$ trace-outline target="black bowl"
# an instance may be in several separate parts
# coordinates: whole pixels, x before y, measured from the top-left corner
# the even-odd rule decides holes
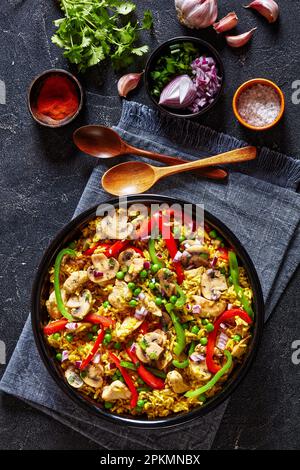
[[[144,81],[147,94],[154,105],[161,111],[173,116],[184,118],[195,118],[201,116],[212,108],[218,101],[223,91],[225,74],[222,60],[217,50],[209,43],[199,38],[186,36],[180,36],[168,40],[156,48],[149,57],[146,64],[144,74]],[[181,42],[190,42],[195,44],[199,50],[199,55],[205,54],[205,55],[213,57],[217,65],[218,74],[222,79],[220,88],[214,98],[213,102],[196,113],[192,113],[188,110],[179,110],[173,109],[160,105],[155,97],[151,93],[151,87],[153,83],[151,76],[151,73],[155,66],[158,59],[163,55],[168,52],[170,45],[179,43]]]
[[[224,238],[235,250],[247,271],[254,296],[255,323],[253,327],[253,336],[246,356],[242,364],[235,368],[226,385],[218,395],[209,400],[206,404],[187,413],[176,414],[163,418],[156,419],[134,418],[129,415],[123,416],[110,413],[90,399],[69,386],[65,379],[59,364],[55,359],[53,349],[45,342],[43,334],[43,327],[48,321],[48,315],[45,305],[45,301],[49,294],[48,270],[53,266],[57,253],[80,235],[80,229],[96,216],[97,206],[84,212],[67,224],[59,233],[52,242],[43,257],[37,272],[34,283],[32,293],[31,317],[34,336],[38,350],[47,369],[62,391],[81,407],[93,413],[100,418],[104,418],[115,423],[135,427],[153,428],[174,426],[200,417],[213,410],[231,395],[234,390],[247,373],[257,351],[263,329],[264,319],[264,304],[259,280],[252,261],[240,242],[235,236],[224,224],[211,214],[205,211],[205,219],[213,228],[217,229]],[[141,195],[128,197],[128,203],[160,204],[165,203],[170,204],[187,204],[187,202],[164,196],[148,195]],[[116,207],[119,205],[119,199],[106,202]],[[196,205],[192,205],[193,216],[195,216]]]

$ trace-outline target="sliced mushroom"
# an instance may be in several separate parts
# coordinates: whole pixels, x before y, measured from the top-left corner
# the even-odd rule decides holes
[[[218,317],[219,315],[225,311],[227,305],[226,301],[220,299],[217,301],[209,300],[201,296],[197,295],[193,295],[192,297],[195,302],[195,304],[200,305],[201,309],[198,315],[202,318],[210,318],[214,319]]]
[[[46,302],[46,307],[50,317],[55,320],[61,318],[62,316],[61,312],[58,310],[57,305],[55,292],[53,291],[50,295],[48,300]],[[64,289],[61,289],[61,294],[63,302],[65,303],[66,299],[66,293]]]
[[[103,382],[103,367],[99,364],[89,364],[84,370],[81,374],[81,377],[84,382],[88,385],[94,388],[99,388],[102,386]]]
[[[189,366],[188,371],[191,377],[199,382],[205,382],[209,380],[210,380],[212,374],[208,371],[205,360],[204,360],[200,362],[201,363],[190,362]]]
[[[72,273],[67,279],[64,283],[63,287],[68,294],[72,294],[73,293],[80,287],[89,280],[88,274],[87,271],[82,270],[84,271],[77,271]]]
[[[191,266],[197,267],[201,266],[208,267],[209,265],[208,256],[209,258],[209,250],[201,244],[201,242],[197,240],[186,240],[186,247],[181,258],[181,262],[184,267]]]
[[[141,255],[131,248],[128,249],[121,252],[118,258],[118,261],[121,267],[125,265],[128,269],[128,270],[125,276],[125,282],[129,282],[135,279],[139,273],[143,270],[144,264],[144,259]]]
[[[166,350],[159,359],[156,363],[156,365],[159,370],[163,370],[164,369],[172,362],[173,358],[173,357],[170,351],[168,350]]]
[[[116,336],[119,340],[123,340],[139,327],[143,322],[143,320],[139,320],[134,317],[129,317],[129,316],[124,319],[124,320],[121,325],[117,325],[115,332]]]
[[[177,277],[176,279],[176,274],[169,269],[165,268],[161,268],[157,273],[157,275],[162,292],[163,290],[167,295],[169,297],[176,293],[176,284]]]
[[[74,367],[69,367],[65,372],[65,376],[69,385],[70,385],[74,388],[79,388],[83,385],[83,381],[79,375],[75,370]]]
[[[103,285],[115,278],[117,272],[119,268],[119,264],[117,260],[112,257],[108,259],[104,253],[98,253],[100,254],[95,254],[91,256],[93,266],[89,267],[87,271],[88,278],[93,282],[100,285]]]
[[[136,352],[138,357],[142,362],[147,363],[151,362],[153,360],[158,360],[162,353],[163,353],[164,349],[163,347],[166,341],[166,334],[162,330],[158,329],[152,332],[151,332],[144,335],[141,341],[144,345],[144,349],[143,350],[139,344],[136,345]]]
[[[202,294],[206,299],[211,300],[218,300],[221,294],[221,292],[227,289],[226,277],[217,270],[209,269],[202,275],[201,284],[201,290]]]
[[[124,307],[132,297],[132,292],[129,288],[126,282],[122,281],[116,280],[115,285],[114,285],[111,293],[109,294],[108,299],[109,303],[116,308],[120,310],[124,308]]]
[[[182,376],[178,371],[174,370],[172,371],[171,371],[167,374],[166,381],[173,391],[178,394],[186,392],[190,388],[188,384],[186,384]]]
[[[81,320],[86,316],[89,311],[91,307],[92,300],[92,296],[91,292],[87,289],[84,289],[79,296],[71,296],[68,300],[66,304],[66,305],[70,310],[71,315],[76,319]]]
[[[156,316],[160,317],[162,316],[162,312],[160,308],[155,304],[155,302],[151,296],[147,293],[143,294],[145,295],[143,299],[141,301],[141,305],[153,315]]]
[[[97,234],[102,240],[107,238],[112,239],[124,239],[128,237],[132,233],[133,229],[133,225],[129,222],[128,223],[127,211],[121,208],[117,211],[115,211],[111,214],[109,214],[102,219],[97,225]]]
[[[247,345],[251,336],[249,335],[243,339],[237,344],[233,347],[232,352],[232,356],[238,358],[239,358],[245,353],[247,349]]]
[[[113,381],[110,385],[104,387],[102,393],[102,399],[105,401],[113,401],[122,399],[127,400],[131,398],[131,393],[125,384],[120,381],[121,380],[115,380],[117,381]]]
[[[146,353],[139,344],[135,344],[136,348],[135,351],[136,355],[140,361],[144,363],[148,363],[151,362],[150,358],[148,357]]]

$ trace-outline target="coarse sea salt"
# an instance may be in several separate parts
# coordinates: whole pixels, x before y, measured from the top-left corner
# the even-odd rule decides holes
[[[248,88],[242,92],[238,100],[237,107],[238,112],[242,119],[249,124],[255,127],[263,127],[275,121],[280,112],[281,105],[279,96],[274,89],[267,85],[257,84]]]

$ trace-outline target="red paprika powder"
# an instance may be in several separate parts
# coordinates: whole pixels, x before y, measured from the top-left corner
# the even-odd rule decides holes
[[[46,115],[55,120],[60,120],[73,115],[77,111],[79,104],[79,98],[75,84],[67,77],[60,75],[52,75],[47,77],[41,87],[37,100],[37,109],[40,114]]]

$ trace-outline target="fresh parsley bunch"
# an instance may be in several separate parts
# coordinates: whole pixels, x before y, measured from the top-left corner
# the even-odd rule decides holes
[[[127,16],[137,8],[133,2],[124,2],[120,0],[60,0],[61,7],[66,16],[53,22],[57,28],[57,32],[52,36],[52,42],[58,46],[64,49],[64,55],[72,63],[77,64],[79,70],[83,72],[89,67],[94,66],[109,57],[115,69],[119,69],[134,63],[134,56],[141,56],[148,51],[148,45],[136,46],[140,30],[149,30],[152,26],[152,14],[149,10],[145,10],[142,22],[128,18]]]

